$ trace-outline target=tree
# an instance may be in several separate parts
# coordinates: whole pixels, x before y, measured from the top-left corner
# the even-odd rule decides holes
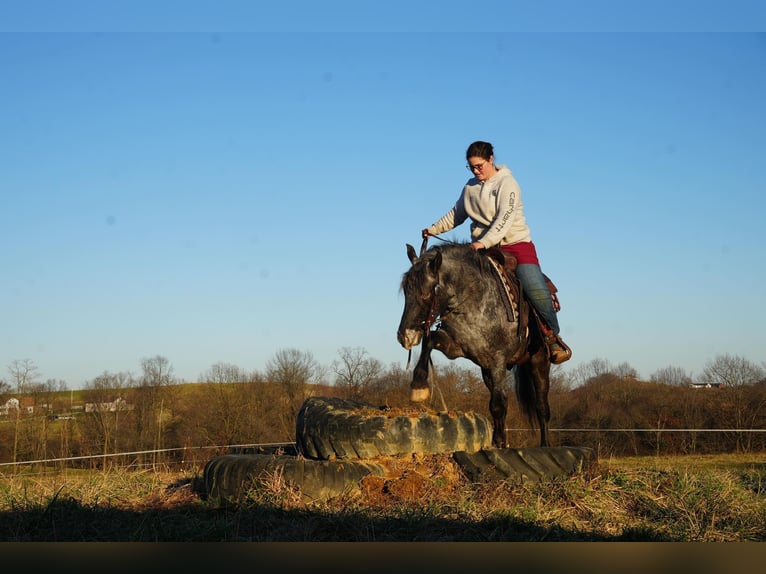
[[[346,390],[348,398],[359,400],[365,391],[382,372],[382,365],[378,360],[367,356],[366,349],[344,347],[339,350],[340,360],[333,361],[332,366],[336,376],[336,385]]]
[[[568,387],[572,388],[582,386],[591,380],[607,374],[615,374],[615,369],[607,359],[596,358],[586,363],[580,364],[569,373]]]
[[[707,364],[699,378],[699,382],[707,385],[723,387],[727,401],[721,403],[721,418],[732,422],[732,426],[736,431],[736,447],[739,452],[749,451],[752,443],[752,434],[739,431],[755,428],[764,408],[763,400],[753,403],[747,399],[752,394],[750,390],[754,384],[762,380],[765,375],[765,370],[742,357],[726,354],[718,356]]]
[[[551,366],[549,392],[551,394],[563,393],[570,390],[571,379],[566,374],[566,368],[561,364]]]
[[[167,386],[173,384],[175,380],[172,375],[173,369],[167,358],[158,355],[154,357],[142,359],[141,365],[143,371],[142,386],[157,387]]]
[[[12,378],[16,385],[18,394],[26,392],[28,387],[36,382],[39,376],[38,369],[34,362],[30,359],[25,359],[21,360],[15,360],[8,366],[8,370]]]
[[[85,396],[91,407],[84,418],[83,433],[94,445],[99,453],[104,455],[119,452],[118,442],[122,407],[123,395],[127,389],[135,384],[132,377],[129,373],[112,373],[105,371],[85,385]]]
[[[266,376],[269,381],[278,385],[284,393],[284,403],[286,407],[286,418],[282,420],[284,433],[292,440],[294,436],[297,414],[308,395],[307,385],[318,381],[322,377],[323,372],[320,366],[314,358],[311,352],[291,348],[278,350],[272,359],[267,362],[266,371]]]
[[[655,371],[650,377],[650,381],[654,383],[665,384],[675,386],[682,386],[687,387],[691,385],[692,381],[692,377],[682,368],[673,366],[668,366]]]
[[[763,379],[766,375],[766,371],[762,368],[739,356],[732,356],[727,354],[717,356],[717,357],[707,363],[705,368],[699,378],[699,382],[715,386],[738,387],[745,385],[751,385]]]
[[[382,372],[380,376],[371,382],[369,386],[365,389],[364,400],[374,404],[387,405],[391,407],[401,407],[410,405],[410,384],[412,377],[411,372],[404,370],[398,363],[391,363],[388,369]]]
[[[33,439],[34,449],[32,456],[39,459],[46,459],[48,455],[49,425],[49,415],[52,415],[56,410],[56,404],[60,391],[66,390],[66,383],[62,381],[54,379],[48,379],[43,383],[29,383],[25,385],[26,391],[30,396],[32,401],[34,425],[29,424],[37,429],[37,440]]]
[[[200,380],[205,382],[222,384],[233,383],[241,383],[249,380],[247,373],[237,366],[227,363],[219,362],[210,367],[211,368],[200,376]]]
[[[134,389],[133,402],[135,406],[134,411],[136,449],[143,449],[151,448],[157,451],[162,448],[164,433],[168,430],[166,425],[172,418],[172,409],[169,404],[172,395],[165,391],[177,381],[173,376],[173,368],[168,359],[159,355],[149,358],[145,358],[141,360],[142,373],[139,386]],[[155,455],[152,462],[157,463],[159,457]]]
[[[198,416],[197,421],[202,423],[202,439],[208,443],[216,445],[224,445],[244,442],[250,433],[253,425],[253,420],[261,415],[255,409],[255,393],[250,392],[252,385],[248,384],[249,378],[245,371],[234,365],[220,362],[213,366],[201,376],[201,380],[207,383],[200,390],[200,397],[204,408]]]
[[[622,362],[613,369],[613,373],[620,378],[624,380],[627,379],[638,380],[639,376],[637,370],[630,365],[630,364],[626,362]]]

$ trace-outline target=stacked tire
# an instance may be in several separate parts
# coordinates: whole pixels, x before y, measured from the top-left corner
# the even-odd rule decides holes
[[[287,483],[299,489],[304,499],[323,500],[343,494],[358,492],[361,479],[368,475],[385,476],[388,471],[385,459],[406,455],[452,453],[456,451],[475,453],[491,446],[492,424],[487,417],[475,413],[408,411],[390,409],[352,400],[326,397],[313,397],[305,401],[298,414],[296,424],[296,442],[297,456],[282,454],[229,454],[216,457],[206,464],[203,474],[206,497],[219,502],[237,501],[250,489],[268,483],[277,473]]]
[[[407,412],[375,406],[365,403],[335,398],[312,398],[305,402],[297,416],[296,443],[299,453],[312,460],[352,460],[411,454],[435,454],[459,451],[476,452],[491,445],[492,423],[485,417],[471,412],[467,413],[450,412],[434,413],[415,410]]]

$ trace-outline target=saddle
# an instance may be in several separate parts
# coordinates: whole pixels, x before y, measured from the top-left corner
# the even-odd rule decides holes
[[[504,301],[511,322],[514,318],[514,309],[518,309],[519,319],[519,334],[525,333],[528,327],[528,310],[531,305],[523,295],[523,289],[516,275],[517,261],[516,257],[505,252],[498,247],[492,247],[483,251],[493,264],[498,272],[498,279],[503,285],[508,296]],[[553,302],[554,308],[557,312],[561,309],[556,293],[558,289],[549,277],[543,274],[545,280]],[[532,307],[533,312],[544,332],[548,330]]]

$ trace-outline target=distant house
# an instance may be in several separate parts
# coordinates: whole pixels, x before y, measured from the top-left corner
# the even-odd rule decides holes
[[[690,386],[692,388],[723,388],[726,386],[722,383],[691,383]]]
[[[2,405],[0,405],[0,416],[7,416],[13,411],[19,412],[20,408],[20,401],[16,398],[10,398]]]
[[[89,403],[85,403],[85,412],[112,412],[132,410],[134,405],[129,405],[121,396],[111,402]]]
[[[47,403],[35,404],[33,397],[23,396],[20,399],[16,398],[10,398],[2,405],[0,405],[0,416],[8,416],[11,412],[15,412],[19,414],[33,415],[36,412],[42,411],[43,413],[51,410],[51,405],[47,404]]]

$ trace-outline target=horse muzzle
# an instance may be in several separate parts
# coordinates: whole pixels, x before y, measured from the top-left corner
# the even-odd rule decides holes
[[[400,329],[397,333],[397,340],[405,349],[409,350],[418,345],[422,339],[423,333],[422,329]]]

